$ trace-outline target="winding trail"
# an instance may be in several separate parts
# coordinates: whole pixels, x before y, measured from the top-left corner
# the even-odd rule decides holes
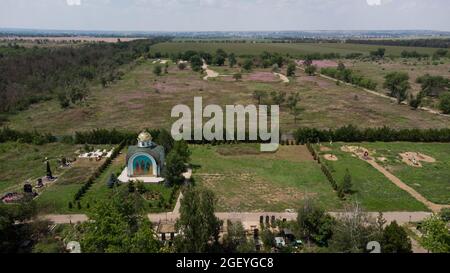
[[[215,78],[219,77],[219,73],[218,73],[215,71],[208,68],[208,66],[204,60],[203,59],[203,64],[202,68],[206,73],[207,75],[202,79],[206,81],[210,78]]]
[[[397,103],[397,99],[378,92],[349,83],[344,82],[328,76],[320,73],[317,73],[317,75],[325,79],[327,79],[336,82],[340,82],[343,84],[359,89],[376,96],[382,97],[388,99],[393,102]],[[450,117],[450,115],[446,114],[444,114],[436,110],[426,107],[420,107],[417,109],[424,111],[437,115],[446,117]],[[297,67],[297,68],[303,71],[305,71],[304,67],[298,66]],[[407,102],[403,102],[400,104],[404,105],[408,105]]]
[[[275,73],[273,74],[277,76],[285,83],[289,83],[290,81],[288,77],[280,73]]]

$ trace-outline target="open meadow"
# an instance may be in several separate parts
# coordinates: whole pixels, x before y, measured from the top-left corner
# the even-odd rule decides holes
[[[286,106],[281,106],[280,126],[283,132],[288,132],[300,127],[335,128],[350,124],[366,127],[388,126],[394,128],[449,128],[450,118],[435,115],[419,110],[411,110],[407,105],[398,105],[388,99],[368,93],[360,89],[341,84],[315,76],[308,76],[298,69],[295,77],[291,77],[290,83],[284,83],[269,70],[256,68],[251,72],[243,73],[243,80],[235,81],[230,75],[235,71],[222,66],[219,71],[226,75],[204,81],[202,75],[189,69],[179,70],[173,63],[168,67],[168,74],[157,76],[152,73],[155,65],[150,59],[142,62],[126,72],[122,79],[105,88],[98,85],[93,86],[86,101],[63,109],[56,99],[32,105],[29,109],[6,116],[7,121],[4,125],[21,130],[35,130],[57,134],[70,134],[74,132],[99,128],[118,128],[138,131],[144,128],[170,128],[175,119],[170,117],[171,109],[178,104],[184,104],[193,107],[194,97],[203,97],[203,105],[216,104],[221,106],[239,104],[245,105],[258,103],[253,96],[255,91],[286,93],[286,97],[298,92],[300,99],[299,105],[302,110],[297,121]]]

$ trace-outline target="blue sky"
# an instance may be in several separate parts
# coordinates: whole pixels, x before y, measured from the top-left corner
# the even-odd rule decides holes
[[[0,0],[0,27],[90,30],[104,30],[171,31],[258,30],[320,30],[355,29],[359,30],[380,29],[409,29],[450,30],[450,0]]]

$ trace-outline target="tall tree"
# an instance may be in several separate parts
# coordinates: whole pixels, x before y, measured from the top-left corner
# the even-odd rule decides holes
[[[267,92],[260,90],[255,90],[253,93],[253,97],[256,101],[257,99],[258,105],[261,105],[262,104],[262,100],[266,97],[267,97]]]
[[[409,75],[407,73],[403,72],[393,72],[386,75],[385,78],[384,88],[387,88],[390,92],[390,96],[393,97],[397,98],[397,100],[398,104],[399,104],[407,98],[407,93],[408,89],[410,89],[409,79]]]
[[[332,229],[334,225],[335,220],[330,216],[311,199],[305,199],[298,211],[297,220],[297,224],[299,229],[302,236],[307,242],[311,242],[315,243],[320,246],[327,246],[328,242],[332,235]]]
[[[132,199],[133,195],[123,195],[120,193],[114,193],[110,199],[98,202],[88,215],[91,221],[83,223],[81,230],[83,230],[80,241],[83,252],[90,253],[154,253],[160,251],[160,245],[145,214],[139,211]]]
[[[237,63],[236,57],[234,53],[230,53],[228,56],[228,62],[230,67],[233,68]]]
[[[184,179],[183,173],[186,171],[185,158],[179,154],[174,150],[172,150],[168,155],[166,159],[165,176],[166,179],[170,186],[171,185],[178,185],[183,183],[185,178]]]
[[[168,154],[172,149],[174,145],[174,140],[172,136],[167,130],[163,129],[158,133],[158,135],[155,141],[160,145],[164,147],[166,153]]]
[[[46,174],[47,178],[48,178],[52,179],[53,177],[51,169],[50,163],[48,159],[46,159]]]
[[[421,228],[422,236],[420,242],[423,247],[430,251],[434,253],[450,253],[450,232],[447,227],[447,224],[437,215],[433,215],[427,219],[422,223]]]
[[[174,153],[175,152],[182,158],[183,162],[188,163],[190,160],[191,152],[189,149],[189,147],[186,141],[182,140],[180,141],[175,142],[173,149]]]
[[[292,77],[295,76],[296,66],[295,64],[291,62],[291,64],[290,62],[287,68],[287,75],[288,77]]]
[[[349,170],[347,169],[346,168],[346,172],[342,183],[340,189],[341,190],[343,194],[350,194],[352,191],[352,178]]]
[[[213,192],[204,188],[188,187],[184,193],[181,202],[180,213],[180,217],[177,223],[177,227],[179,227],[183,235],[179,237],[175,242],[175,247],[179,252],[188,253],[205,253],[211,248],[211,243],[217,243],[219,233],[221,224],[219,220],[214,214],[216,202],[216,198]]]
[[[384,229],[382,239],[380,243],[382,248],[382,253],[412,253],[411,241],[408,236],[404,228],[398,225],[396,221],[394,221]]]
[[[361,208],[358,204],[346,207],[344,212],[339,217],[337,222],[333,227],[333,235],[330,241],[330,248],[334,251],[348,253],[358,253],[365,252],[366,250],[367,243],[375,239],[377,234],[377,229],[375,224]]]

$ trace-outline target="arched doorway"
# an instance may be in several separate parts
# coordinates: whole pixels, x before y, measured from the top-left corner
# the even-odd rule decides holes
[[[130,158],[128,162],[128,176],[130,177],[149,176],[156,176],[156,178],[159,174],[159,170],[155,159],[150,155],[146,153],[137,153],[130,157]]]

